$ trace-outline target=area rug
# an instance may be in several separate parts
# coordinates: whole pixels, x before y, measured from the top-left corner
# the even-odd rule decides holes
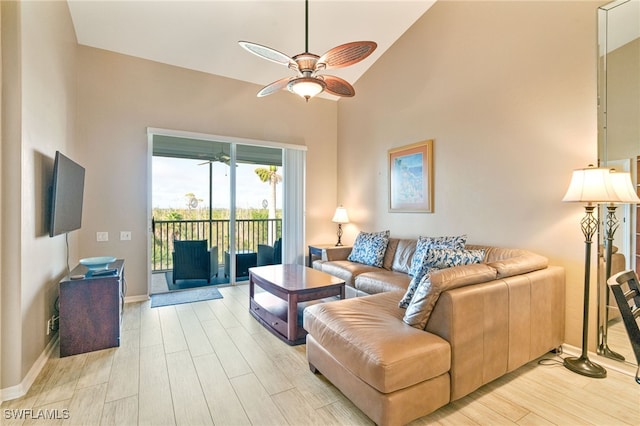
[[[176,283],[173,283],[173,279],[172,270],[165,272],[165,277],[167,284],[168,289],[172,291],[177,290],[196,288],[204,286],[222,284],[228,284],[231,280],[225,276],[223,272],[219,272],[218,276],[213,276],[208,284],[206,279],[200,279],[176,280]],[[238,277],[235,281],[243,281],[248,280],[248,277]]]
[[[172,291],[175,290],[180,290],[196,288],[204,286],[208,286],[214,284],[219,284],[219,283],[216,277],[212,277],[211,281],[209,284],[206,279],[184,279],[186,280],[178,279],[174,284],[172,271],[167,271],[165,274],[165,278],[167,283],[168,289]]]
[[[213,287],[207,287],[201,288],[187,290],[171,291],[173,292],[155,294],[151,295],[151,308],[181,304],[208,300],[221,299],[223,297],[219,290]]]

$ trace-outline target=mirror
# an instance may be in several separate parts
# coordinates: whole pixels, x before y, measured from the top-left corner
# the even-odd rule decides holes
[[[639,190],[640,164],[640,1],[626,0],[617,0],[598,8],[598,152],[600,164],[631,173],[633,183]],[[606,357],[635,364],[635,358],[615,301],[606,284],[607,273],[605,224],[602,219],[601,224],[598,270],[598,332],[597,353]],[[640,230],[637,225],[638,206],[620,205],[615,212],[618,223],[611,246],[613,252],[610,263],[611,275],[626,269],[633,269],[640,273],[640,252],[636,249],[640,244]],[[607,218],[607,208],[601,206],[600,217]]]

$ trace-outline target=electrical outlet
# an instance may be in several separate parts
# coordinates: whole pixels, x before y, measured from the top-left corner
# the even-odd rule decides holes
[[[49,319],[47,322],[46,331],[46,335],[49,335],[52,329],[52,319]]]
[[[109,240],[109,237],[108,232],[97,232],[96,235],[96,240],[99,242],[105,242]]]
[[[120,234],[120,240],[123,241],[127,241],[131,240],[131,232],[129,231],[121,231]]]

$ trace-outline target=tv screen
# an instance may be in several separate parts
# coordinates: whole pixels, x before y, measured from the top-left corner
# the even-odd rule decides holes
[[[82,216],[83,196],[85,169],[81,166],[57,151],[55,157],[54,164],[51,199],[51,211],[49,233],[50,237],[69,232],[80,228]]]

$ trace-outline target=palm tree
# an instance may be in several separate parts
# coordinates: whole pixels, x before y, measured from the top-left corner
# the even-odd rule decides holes
[[[278,166],[272,165],[267,168],[259,168],[255,169],[255,172],[261,181],[265,183],[270,182],[271,198],[268,208],[268,219],[276,219],[276,185],[282,181],[282,176],[277,173]],[[268,233],[268,237],[269,243],[273,243],[274,237],[272,226],[269,226]]]

